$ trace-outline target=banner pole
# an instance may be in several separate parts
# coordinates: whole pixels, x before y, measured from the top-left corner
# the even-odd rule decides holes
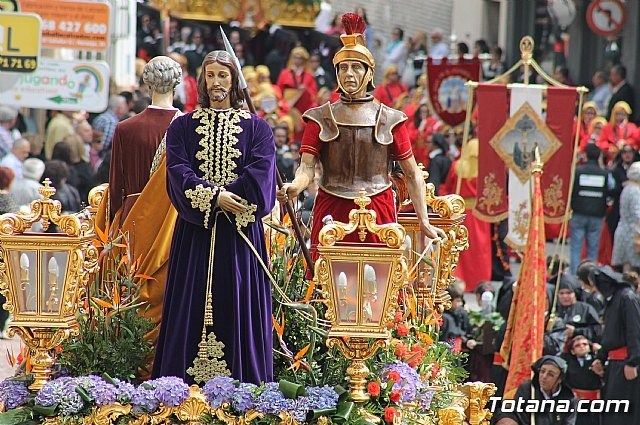
[[[473,108],[473,103],[475,88],[478,85],[471,85],[471,80],[466,84],[469,91],[469,95],[467,104],[465,120],[463,131],[463,143],[461,148],[460,159],[457,161],[461,161],[462,157],[462,154],[467,147],[470,133],[471,116]],[[460,194],[461,184],[462,179],[461,177],[461,173],[457,171],[457,178],[455,194]]]
[[[574,141],[574,147],[573,154],[566,206],[560,233],[561,238],[560,251],[560,255],[559,262],[564,256],[567,238],[563,237],[565,232],[571,215],[571,200],[573,188],[575,181],[575,172],[580,139],[579,134],[580,132],[576,129]],[[575,125],[579,125],[579,120],[582,113],[584,95],[587,91],[586,87],[582,87],[575,88],[579,95],[578,102],[578,120]],[[554,296],[552,307],[549,318],[549,326],[553,325],[552,320],[555,319],[555,315],[557,304],[557,296]],[[556,277],[555,294],[557,294],[562,274],[560,271]]]

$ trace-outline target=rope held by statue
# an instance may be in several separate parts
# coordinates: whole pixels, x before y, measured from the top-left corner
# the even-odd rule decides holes
[[[251,113],[256,114],[256,110],[247,88],[247,84],[243,74],[242,73],[239,61],[227,37],[222,28],[220,29],[225,46],[225,49],[233,59],[239,72],[238,74],[240,86],[243,92],[248,108]],[[295,218],[295,215],[291,201],[287,200],[285,207],[287,212],[291,218],[293,229],[307,264],[307,269],[313,271],[313,263],[302,232],[298,222]],[[283,181],[280,172],[276,168],[277,185],[280,189],[283,185]]]

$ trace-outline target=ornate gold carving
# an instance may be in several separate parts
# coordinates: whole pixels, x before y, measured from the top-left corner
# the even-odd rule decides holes
[[[444,196],[435,196],[435,186],[431,183],[426,184],[426,203],[432,210],[442,218],[451,218],[456,215],[464,213],[465,209],[465,204],[464,200],[461,196],[453,194]]]
[[[552,182],[544,192],[543,201],[543,206],[549,210],[548,214],[554,216],[564,215],[565,208],[566,204],[563,198],[562,185],[563,187],[563,180],[560,176],[556,175],[552,178]]]
[[[319,2],[308,2],[304,0],[293,0],[283,3],[277,0],[245,0],[232,2],[221,0],[151,0],[151,4],[162,11],[169,12],[172,16],[182,19],[211,21],[216,22],[227,22],[236,21],[240,22],[244,28],[259,28],[266,23],[270,23],[288,26],[314,28],[314,20],[319,11]]]
[[[187,189],[185,192],[185,196],[190,199],[192,208],[197,209],[204,213],[204,221],[203,223],[205,228],[209,228],[209,220],[212,207],[212,202],[218,191],[218,187],[206,187],[199,183],[194,189]]]
[[[97,209],[101,203],[108,189],[108,184],[104,183],[91,189],[88,196],[89,207]]]
[[[328,285],[320,285],[319,282],[327,282],[331,279],[329,265],[326,259],[321,256],[317,261],[315,266],[315,270],[314,279],[316,282],[316,288],[320,288],[322,295],[323,299],[328,300],[330,296],[334,296],[329,291]],[[333,323],[335,322],[337,318],[335,309],[333,303],[329,302],[330,303],[326,303],[327,309],[325,316],[327,320]]]
[[[190,388],[190,395],[188,399],[175,409],[176,416],[182,421],[190,423],[199,423],[202,416],[210,410],[209,406],[204,395],[200,391],[197,385],[192,385]]]
[[[132,410],[132,406],[128,404],[127,405],[123,405],[117,403],[110,405],[97,407],[93,409],[90,415],[84,418],[83,425],[111,425],[121,416],[130,414]]]
[[[463,393],[457,392],[453,394],[453,399],[451,403],[448,407],[438,411],[439,420],[439,425],[456,425],[465,424],[466,415],[465,413],[469,406],[469,402]]]
[[[148,414],[140,415],[130,422],[133,425],[153,425],[166,424],[172,422],[168,419],[174,414],[174,408],[171,408],[161,405],[161,407],[152,414]]]
[[[226,424],[231,425],[248,425],[256,419],[263,417],[262,414],[253,410],[246,412],[244,416],[234,416],[228,412],[229,405],[225,403],[219,408],[214,411],[215,415],[218,419]]]
[[[478,201],[478,205],[484,213],[491,215],[495,215],[494,207],[499,206],[502,202],[503,196],[503,189],[496,184],[495,179],[496,177],[494,173],[489,173],[483,180],[484,185],[482,193]]]
[[[22,326],[10,326],[8,330],[9,337],[17,333],[21,337],[32,353],[31,364],[34,377],[34,381],[28,388],[34,391],[40,390],[47,381],[52,371],[51,368],[54,363],[50,351],[59,345],[71,335],[78,335],[78,327],[57,329],[53,328],[29,328]]]
[[[313,21],[320,10],[319,3],[311,3],[301,0],[290,2],[283,2],[279,0],[263,0],[263,6],[266,20],[272,22],[276,22],[284,25],[300,27],[313,27]]]
[[[367,379],[370,372],[364,361],[373,356],[378,349],[386,347],[389,343],[389,339],[376,339],[371,344],[367,338],[341,338],[329,337],[327,340],[327,346],[331,348],[335,346],[344,354],[346,358],[352,361],[346,372],[350,379],[350,391],[351,399],[357,403],[363,403],[369,400],[369,395],[366,391]]]
[[[44,182],[44,186],[39,189],[39,193],[43,195],[43,199],[36,200],[31,203],[31,214],[15,213],[11,213],[0,216],[0,235],[12,235],[18,233],[22,233],[34,223],[42,220],[42,226],[44,230],[47,230],[51,222],[57,225],[69,236],[80,236],[81,232],[81,226],[80,219],[74,215],[62,215],[61,212],[62,207],[59,201],[49,199],[55,194],[56,189],[50,186],[52,182],[47,178]]]
[[[445,408],[438,410],[439,425],[455,425],[464,424],[465,414],[463,408],[458,406],[453,406]]]
[[[399,248],[404,242],[406,233],[402,227],[396,223],[392,223],[380,225],[376,224],[376,211],[365,209],[371,202],[370,198],[364,195],[364,191],[361,191],[361,196],[355,199],[355,203],[361,208],[351,210],[349,214],[349,223],[335,222],[325,225],[321,230],[319,236],[319,243],[323,246],[331,246],[342,239],[347,235],[352,233],[357,230],[360,240],[364,241],[366,237],[367,231],[376,235],[391,248]]]
[[[458,262],[460,252],[468,248],[468,230],[462,223],[465,214],[453,214],[451,218],[444,218],[434,214],[430,214],[429,219],[431,224],[445,231],[449,238],[440,245],[435,281],[436,287],[424,288],[416,292],[422,307],[426,309],[424,317],[428,317],[431,309],[440,314],[451,305],[451,300],[446,290],[455,280],[454,272]],[[406,230],[407,234],[412,235],[412,246],[418,246],[417,240],[420,233],[419,223],[415,213],[401,213],[398,221]],[[411,257],[410,269],[414,268],[419,256],[414,253]]]
[[[467,398],[469,402],[467,413],[467,419],[470,425],[489,425],[492,414],[490,410],[486,408],[486,406],[491,396],[495,393],[497,389],[495,385],[491,383],[473,382],[471,383],[466,383],[461,386],[460,390]]]

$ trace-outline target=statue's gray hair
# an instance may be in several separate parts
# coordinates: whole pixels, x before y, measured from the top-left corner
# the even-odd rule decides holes
[[[182,77],[182,68],[177,62],[170,58],[166,57],[161,59],[156,58],[145,65],[143,72],[143,82],[149,86],[152,92],[156,92],[161,94],[165,94],[173,91],[180,82]]]

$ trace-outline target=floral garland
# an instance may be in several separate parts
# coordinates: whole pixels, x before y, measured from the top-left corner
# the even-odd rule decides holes
[[[90,408],[112,405],[116,403],[131,405],[135,414],[153,414],[163,407],[178,407],[189,398],[189,387],[182,379],[175,377],[164,377],[144,382],[137,387],[127,382],[112,378],[90,375],[81,377],[60,377],[46,383],[34,397],[29,391],[25,380],[10,379],[0,382],[0,404],[4,403],[7,411],[21,408],[32,410],[33,414],[45,417],[81,417],[89,414]],[[266,383],[260,386],[249,383],[241,383],[228,377],[219,376],[208,381],[201,391],[213,410],[222,409],[234,415],[241,416],[251,411],[267,416],[277,416],[286,411],[298,422],[304,422],[307,418],[315,416],[315,412],[325,412],[338,407],[339,393],[333,387],[302,387],[286,381]],[[0,424],[3,417],[0,413]]]

